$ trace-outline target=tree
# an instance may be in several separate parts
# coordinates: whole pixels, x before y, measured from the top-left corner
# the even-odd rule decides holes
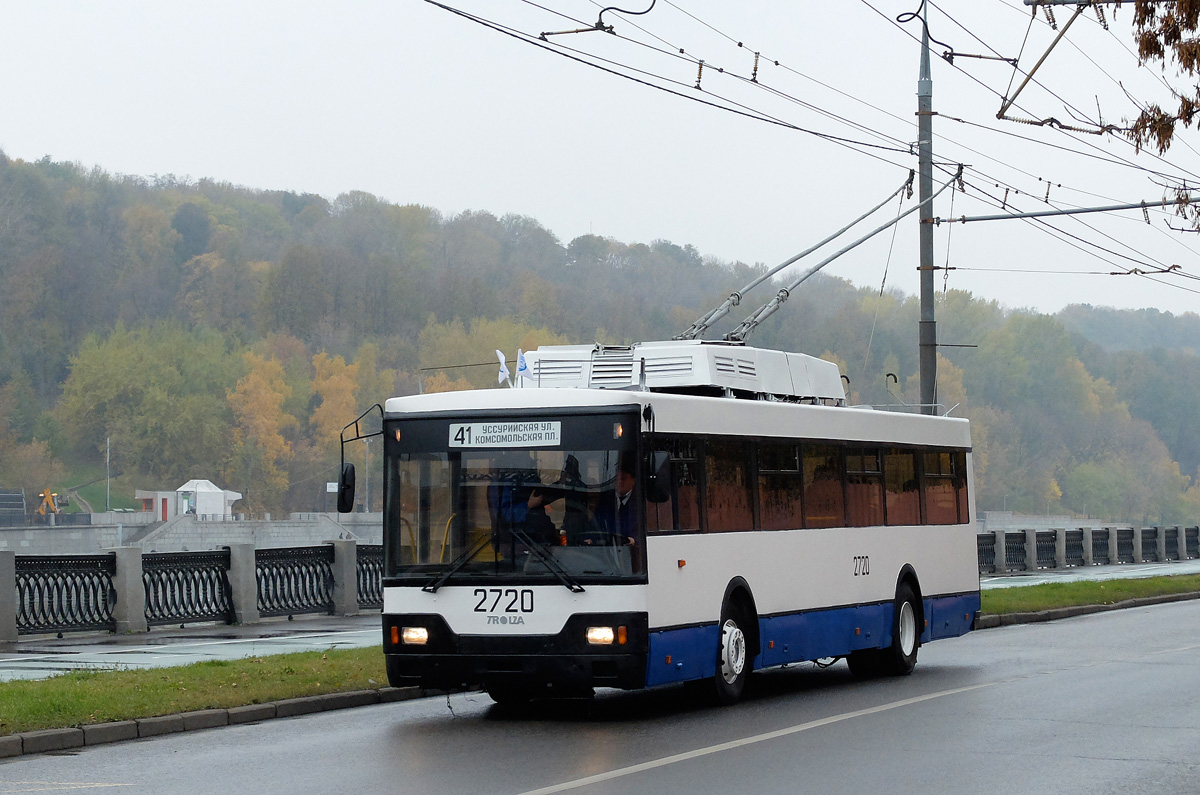
[[[41,441],[35,440],[27,444],[18,445],[5,454],[0,471],[0,482],[11,488],[20,488],[24,490],[27,507],[32,508],[37,505],[37,494],[46,488],[62,490],[63,486],[62,480],[65,475],[65,467],[53,457],[48,444]]]
[[[312,362],[315,373],[313,381],[313,394],[322,401],[313,409],[310,421],[315,433],[315,440],[318,450],[323,452],[327,458],[331,450],[336,458],[340,432],[358,413],[355,400],[356,378],[359,368],[358,364],[347,364],[342,356],[330,357],[325,351],[314,356]]]
[[[227,456],[229,415],[223,394],[236,377],[236,360],[229,356],[223,336],[213,329],[186,331],[177,325],[164,322],[130,331],[119,326],[106,338],[88,337],[70,362],[70,371],[54,413],[61,426],[67,429],[78,450],[92,460],[99,460],[109,436],[113,441],[113,463],[128,474],[140,473],[159,487],[172,488],[189,479],[217,471]]]
[[[284,381],[284,369],[279,362],[248,351],[243,356],[247,372],[237,383],[236,388],[227,392],[227,399],[234,416],[233,450],[225,470],[226,480],[239,486],[245,503],[251,511],[271,510],[280,507],[288,486],[286,466],[292,455],[292,446],[284,437],[284,432],[298,421],[283,411],[283,405],[291,390]]]
[[[208,246],[211,233],[211,220],[208,212],[193,202],[186,202],[179,207],[173,217],[171,226],[179,234],[174,247],[177,263],[181,264],[192,258],[205,252]]]
[[[425,368],[453,367],[454,379],[448,379],[447,383],[467,382],[476,388],[495,387],[498,362],[495,357],[495,350],[503,351],[508,358],[515,358],[517,349],[531,350],[543,344],[565,344],[569,342],[566,338],[547,329],[534,327],[507,319],[474,321],[469,327],[458,319],[445,324],[437,323],[433,317],[419,337],[421,365]],[[461,365],[479,365],[465,368]],[[515,372],[515,366],[509,370]]]
[[[1200,110],[1200,86],[1194,79],[1200,71],[1200,38],[1197,34],[1200,23],[1200,2],[1193,0],[1135,0],[1134,25],[1139,57],[1143,63],[1159,64],[1165,72],[1168,65],[1172,65],[1182,77],[1192,79],[1193,84],[1189,89],[1173,90],[1179,103],[1176,109],[1164,109],[1156,103],[1145,104],[1127,134],[1138,148],[1153,146],[1162,155],[1170,147],[1177,133],[1179,124],[1186,128],[1194,123]],[[1181,204],[1180,211],[1196,225],[1200,225],[1200,211],[1185,203],[1187,192],[1182,185],[1176,192]]]

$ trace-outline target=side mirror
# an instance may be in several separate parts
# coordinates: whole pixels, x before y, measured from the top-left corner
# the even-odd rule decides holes
[[[647,501],[653,503],[663,503],[669,501],[671,492],[670,465],[670,457],[667,451],[653,451],[648,455],[644,475],[644,488]]]
[[[337,509],[339,513],[348,513],[353,512],[355,492],[355,468],[353,464],[343,462],[341,466],[338,484],[337,501]]]

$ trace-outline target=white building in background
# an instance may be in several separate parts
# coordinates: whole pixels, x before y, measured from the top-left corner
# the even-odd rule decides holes
[[[231,506],[243,497],[241,493],[220,489],[210,481],[193,479],[177,488],[179,510],[183,513],[191,513],[199,516],[228,518],[232,515]]]
[[[193,479],[180,486],[174,492],[136,490],[136,498],[142,500],[143,510],[152,512],[158,521],[166,521],[172,517],[187,514],[210,518],[232,518],[231,508],[233,504],[242,498],[242,493],[221,489],[210,481],[201,479]]]

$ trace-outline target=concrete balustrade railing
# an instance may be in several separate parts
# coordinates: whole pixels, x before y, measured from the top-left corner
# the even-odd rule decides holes
[[[21,635],[102,629],[123,633],[147,632],[152,625],[220,620],[242,624],[259,622],[264,614],[285,615],[314,612],[352,616],[362,609],[381,606],[382,548],[340,538],[318,546],[259,550],[251,543],[230,544],[222,553],[171,553],[169,562],[162,553],[143,553],[140,547],[117,547],[92,555],[58,556],[18,556],[13,551],[0,550],[0,642],[15,642]]]
[[[1153,527],[1139,527],[1127,525],[1073,528],[1025,529],[1004,528],[979,534],[977,538],[979,569],[981,573],[1005,573],[1099,565],[1164,562],[1200,558],[1200,528],[1175,526]]]

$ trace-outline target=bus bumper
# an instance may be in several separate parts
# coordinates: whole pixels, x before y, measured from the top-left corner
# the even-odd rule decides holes
[[[477,686],[518,686],[568,690],[596,687],[639,689],[645,686],[648,643],[648,621],[646,613],[574,614],[557,635],[462,635],[454,633],[440,615],[383,615],[383,644],[389,682],[394,686],[412,686],[441,689]],[[625,627],[625,644],[595,645],[587,643],[586,629],[597,626]],[[422,627],[428,631],[428,642],[422,646],[394,642],[404,627]]]

